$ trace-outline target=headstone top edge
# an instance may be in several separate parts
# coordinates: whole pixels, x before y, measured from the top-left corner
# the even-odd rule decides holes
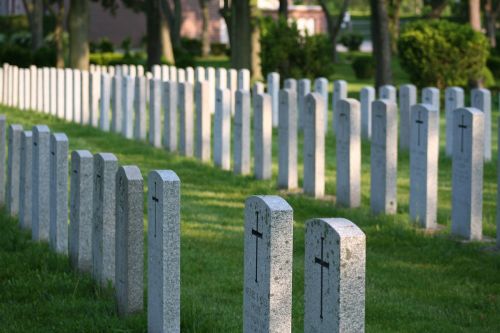
[[[455,109],[455,112],[466,112],[470,114],[474,117],[476,116],[480,117],[485,115],[484,114],[480,109],[473,107],[462,107]]]
[[[365,233],[359,228],[356,224],[349,220],[344,218],[313,218],[306,221],[306,227],[311,224],[320,222],[326,224],[340,236],[343,237],[366,237]]]
[[[85,150],[75,150],[71,152],[72,157],[75,156],[76,156],[80,158],[93,158],[93,155],[89,152],[91,151]]]
[[[137,166],[133,165],[128,165],[126,166],[120,166],[117,173],[123,173],[128,180],[138,180],[142,181],[143,179],[140,169]]]
[[[53,133],[51,136],[57,141],[68,141],[68,138],[65,133]]]
[[[27,137],[31,137],[33,136],[33,132],[31,131],[22,131],[21,135]]]
[[[258,202],[263,204],[273,211],[292,211],[293,213],[293,209],[288,202],[279,196],[273,195],[253,195],[248,197],[245,202],[245,207],[252,202]]]
[[[10,128],[14,131],[23,131],[23,126],[19,124],[13,124],[9,125],[9,127]]]
[[[111,153],[102,152],[94,154],[95,159],[96,158],[100,158],[105,161],[118,161],[117,157],[112,153]]]
[[[154,177],[158,177],[162,179],[165,182],[179,182],[180,184],[180,179],[176,173],[172,170],[153,170],[149,173],[148,177],[150,178]]]
[[[34,127],[33,125],[32,131],[35,132],[35,131],[39,133],[45,132],[50,133],[50,130],[48,126],[46,125],[35,125]]]

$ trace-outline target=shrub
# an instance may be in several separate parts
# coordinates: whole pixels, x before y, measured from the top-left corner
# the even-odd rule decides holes
[[[197,56],[201,56],[202,52],[201,48],[202,48],[200,40],[194,39],[185,38],[181,38],[181,45],[184,50],[194,57]]]
[[[500,56],[490,56],[487,61],[487,66],[491,72],[494,77],[499,78],[500,78]]]
[[[108,38],[104,37],[98,43],[98,48],[101,52],[106,53],[110,53],[114,52],[114,47],[110,40]]]
[[[195,66],[195,56],[190,52],[183,48],[174,48],[174,52],[175,62],[176,67],[184,68],[190,66]]]
[[[264,75],[274,71],[278,72],[282,78],[295,77],[306,77],[313,78],[319,76],[330,77],[333,73],[333,66],[331,60],[331,45],[326,37],[322,35],[308,36],[302,36],[299,31],[295,23],[289,24],[284,19],[275,20],[268,18],[263,20],[261,31],[261,62],[262,70]]]
[[[226,44],[220,43],[212,43],[211,46],[211,54],[216,56],[227,55],[228,55],[228,50],[229,50]]]
[[[8,63],[14,65],[21,67],[29,67],[32,63],[32,56],[31,52],[29,48],[24,47],[14,44],[3,44],[0,50],[0,62]]]
[[[352,67],[356,78],[361,79],[369,79],[374,77],[375,71],[375,65],[373,57],[369,55],[360,55],[355,57],[352,63]]]
[[[33,57],[33,62],[36,66],[41,67],[55,67],[56,63],[56,51],[55,46],[48,44],[46,44],[34,52]]]
[[[113,62],[121,63],[123,59],[123,55],[118,53],[115,53],[109,52],[107,53],[91,53],[90,56],[90,63],[100,65],[107,66],[111,64]]]
[[[342,35],[339,40],[341,44],[345,46],[349,51],[359,51],[363,41],[363,37],[361,34],[354,32],[350,32],[352,33],[347,33]]]
[[[398,44],[401,65],[408,74],[412,82],[421,87],[426,86],[434,86],[441,88],[448,86],[466,86],[469,80],[476,80],[482,77],[489,51],[488,43],[485,37],[479,32],[474,31],[469,25],[463,25],[441,20],[439,21],[417,21],[406,26],[405,30],[401,33]]]

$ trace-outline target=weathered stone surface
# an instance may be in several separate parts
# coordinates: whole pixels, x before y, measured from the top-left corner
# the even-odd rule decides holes
[[[293,248],[293,211],[286,201],[277,196],[251,196],[245,202],[244,256],[244,293],[243,332],[278,332],[282,333],[291,332],[292,278]]]
[[[167,82],[163,82],[163,92],[162,94],[164,110],[164,131],[163,135],[164,141],[163,143],[165,148],[170,152],[176,152],[178,144],[177,135],[177,107],[178,105],[177,82],[169,81]]]
[[[272,110],[272,124],[274,128],[277,128],[279,123],[279,99],[280,81],[280,77],[279,73],[272,72],[267,75],[267,93],[271,96]]]
[[[324,105],[324,117],[323,115],[324,123],[324,133],[326,134],[328,131],[328,120],[329,100],[329,96],[328,87],[329,83],[327,79],[323,77],[319,78],[317,78],[314,82],[314,91],[318,93],[322,96]]]
[[[110,130],[110,104],[111,82],[111,77],[106,74],[101,74],[101,79],[100,108],[100,112],[99,125],[100,129],[106,132]]]
[[[348,85],[346,81],[342,80],[337,80],[333,82],[332,104],[333,114],[333,127],[332,127],[335,134],[336,136],[337,134],[337,125],[338,120],[336,117],[338,113],[336,110],[338,109],[337,105],[340,100],[348,98],[347,97],[347,93]]]
[[[149,138],[150,144],[157,148],[161,148],[161,110],[162,98],[161,94],[162,88],[162,81],[157,79],[153,79],[149,81],[150,83],[150,91],[149,114]]]
[[[278,132],[279,148],[280,146],[279,153],[278,187],[286,189],[295,189],[298,185],[297,156],[297,115],[296,94],[294,90],[285,89],[280,91],[279,98],[280,98],[279,113],[279,128]]]
[[[408,150],[410,145],[410,114],[412,106],[417,103],[417,88],[411,84],[401,85],[399,92],[400,109],[399,130],[399,145],[400,149],[404,150]]]
[[[21,145],[20,168],[20,176],[19,221],[21,228],[28,230],[31,230],[32,226],[32,171],[33,166],[32,164],[33,152],[32,154],[33,146],[33,137],[31,131],[23,131],[21,134]]]
[[[146,87],[147,81],[146,77],[142,76],[138,76],[135,78],[134,97],[134,138],[138,140],[146,140],[146,102],[147,98],[146,93]]]
[[[363,139],[370,140],[371,138],[372,116],[372,103],[375,99],[375,89],[372,87],[363,87],[360,92],[361,119],[361,135]]]
[[[193,129],[194,125],[193,96],[193,84],[188,82],[179,84],[179,117],[180,119],[179,124],[180,128],[179,151],[181,155],[189,157],[193,157],[193,149],[194,133]]]
[[[150,172],[148,179],[148,331],[169,333],[180,332],[180,180],[174,171],[167,170],[159,170]]]
[[[380,87],[379,88],[379,99],[387,99],[397,104],[397,92],[395,87],[391,85],[384,85]]]
[[[453,114],[456,109],[464,106],[464,90],[460,87],[448,87],[445,91],[445,106],[446,128],[446,155],[451,158],[453,150],[453,133],[454,129],[453,122]]]
[[[366,237],[362,230],[349,220],[341,218],[319,218],[306,221],[305,247],[304,288],[304,332],[308,333],[317,332],[349,332],[356,333],[365,331],[365,293]]]
[[[123,83],[122,85],[123,77],[117,74],[116,76],[112,77],[111,86],[111,100],[112,110],[111,127],[111,131],[116,133],[120,133],[122,128],[122,118],[123,106],[122,104],[123,100],[122,95]]]
[[[195,153],[196,157],[202,161],[207,162],[211,159],[211,122],[210,113],[208,107],[208,92],[209,86],[207,82],[197,82],[195,88],[196,117],[196,146]]]
[[[298,82],[297,98],[298,108],[298,128],[302,131],[304,127],[304,121],[305,103],[305,99],[306,95],[310,93],[311,89],[311,81],[308,79],[300,79]]]
[[[230,100],[230,91],[227,89],[217,89],[216,94],[216,110],[214,124],[214,164],[224,170],[229,170],[230,168],[231,125]]]
[[[49,241],[50,210],[49,212],[50,203],[48,193],[50,193],[49,189],[50,183],[50,131],[48,127],[44,125],[37,125],[32,128],[33,136],[33,159],[32,180],[33,184],[32,189],[32,239],[36,241],[42,240]]]
[[[121,132],[123,136],[129,139],[133,139],[134,113],[133,107],[134,101],[135,78],[128,76],[122,78],[122,109],[121,122],[122,120],[121,128]]]
[[[256,100],[256,104],[254,110],[254,174],[257,179],[270,179],[272,175],[272,99],[270,94],[258,94]]]
[[[453,150],[452,177],[452,194],[451,233],[468,240],[482,240],[482,234],[483,181],[484,134],[484,125],[486,117],[485,113],[475,108],[460,108],[454,111]]]
[[[492,122],[491,117],[491,94],[489,90],[481,88],[482,89],[473,89],[471,92],[471,106],[478,109],[484,113],[484,139],[483,143],[484,151],[484,159],[486,162],[491,161],[492,152],[491,151],[491,126]]]
[[[233,165],[235,174],[246,175],[250,173],[250,105],[250,95],[248,91],[238,90],[236,93],[236,108],[234,120],[234,148],[233,153],[234,161]]]

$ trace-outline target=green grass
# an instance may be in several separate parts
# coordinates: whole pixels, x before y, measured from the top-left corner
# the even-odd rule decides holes
[[[303,332],[303,282],[304,222],[312,217],[345,217],[360,226],[367,235],[366,318],[367,332],[494,332],[500,330],[500,255],[483,249],[493,244],[458,242],[450,237],[451,162],[445,158],[442,148],[439,169],[439,222],[445,228],[437,234],[426,234],[410,223],[408,215],[409,169],[407,152],[399,153],[398,196],[398,213],[394,216],[373,216],[369,210],[369,144],[363,142],[362,179],[362,209],[338,209],[331,198],[335,191],[335,145],[333,136],[328,134],[326,152],[326,200],[318,200],[276,190],[277,162],[277,132],[273,138],[273,181],[257,181],[251,177],[240,177],[194,160],[173,155],[142,142],[127,140],[118,135],[64,122],[50,116],[0,107],[0,112],[6,114],[9,123],[21,123],[26,129],[36,124],[46,124],[55,132],[65,132],[70,140],[70,149],[87,149],[93,152],[114,152],[122,165],[138,164],[147,182],[147,172],[156,169],[173,169],[182,181],[181,238],[181,319],[183,332],[236,332],[242,330],[243,238],[243,211],[245,198],[254,194],[279,194],[289,202],[294,210],[293,315],[293,332]],[[112,290],[100,291],[87,276],[78,276],[69,269],[68,260],[50,252],[47,245],[31,243],[29,235],[19,232],[15,221],[2,215],[0,225],[0,332],[87,332],[91,331],[122,332],[140,332],[146,330],[146,312],[125,320],[117,319]],[[494,161],[485,165],[484,208],[484,232],[491,237],[495,236],[496,184],[496,139]],[[302,161],[302,146],[299,144],[299,161]],[[300,163],[299,174],[302,182],[302,167]],[[145,218],[145,236],[148,223]]]

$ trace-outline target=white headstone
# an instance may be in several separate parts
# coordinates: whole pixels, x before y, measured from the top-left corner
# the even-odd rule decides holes
[[[189,157],[193,157],[193,147],[194,135],[193,128],[194,124],[193,101],[193,84],[186,82],[179,84],[179,117],[180,119],[179,124],[180,128],[179,151],[181,155]]]
[[[106,132],[110,130],[110,106],[111,84],[111,77],[107,74],[102,74],[101,77],[100,86],[99,117],[99,125],[100,129]]]
[[[133,139],[134,117],[134,105],[135,83],[135,78],[130,76],[126,76],[122,78],[122,109],[121,122],[122,120],[121,129],[122,135],[129,139]]]
[[[171,152],[176,152],[178,144],[177,135],[178,135],[177,131],[178,127],[177,122],[178,90],[178,86],[177,82],[171,81],[163,82],[163,94],[162,92],[164,111],[164,127],[163,136],[164,140],[163,144],[166,149]]]
[[[246,175],[250,173],[250,150],[250,137],[250,96],[249,92],[244,90],[238,90],[236,93],[236,108],[234,120],[234,148],[233,152],[234,162],[234,172],[237,174]]]
[[[360,92],[361,117],[361,135],[363,139],[369,140],[371,139],[372,117],[373,110],[372,109],[372,103],[375,99],[375,89],[372,87],[363,87]]]
[[[311,81],[308,79],[300,79],[298,82],[297,96],[298,112],[298,128],[302,131],[304,127],[304,121],[305,103],[305,99],[306,95],[310,93],[311,89]]]
[[[196,116],[196,139],[195,154],[198,159],[205,162],[209,161],[211,156],[211,123],[210,112],[208,108],[208,102],[209,84],[205,81],[201,82],[197,82],[195,88]]]
[[[323,118],[324,124],[324,130],[325,136],[328,131],[328,120],[329,100],[329,96],[328,87],[329,83],[327,79],[323,77],[319,77],[321,78],[317,78],[314,82],[314,91],[318,93],[322,96],[324,105],[324,114]]]
[[[230,102],[230,91],[224,88],[224,89],[216,89],[216,110],[214,122],[214,164],[224,170],[229,170],[230,168],[231,123]]]
[[[38,125],[33,127],[33,150],[32,189],[32,239],[36,241],[45,240],[49,240],[50,210],[49,212],[50,202],[50,197],[46,194],[50,193],[50,131],[48,127],[44,125]]]
[[[297,115],[296,94],[294,90],[285,89],[280,91],[279,96],[279,120],[278,138],[279,142],[279,159],[278,182],[278,187],[286,189],[295,189],[298,185],[297,154]]]
[[[399,132],[399,145],[400,149],[404,150],[408,150],[410,145],[410,115],[412,106],[417,103],[417,88],[411,84],[401,85],[399,92],[400,98],[400,109]]]
[[[464,90],[460,87],[448,87],[445,91],[445,108],[446,130],[446,155],[451,158],[453,150],[453,133],[454,129],[453,120],[453,115],[455,110],[464,106]]]
[[[279,118],[278,119],[279,112],[279,99],[280,81],[280,77],[279,73],[272,72],[267,75],[267,93],[271,96],[272,108],[272,124],[274,128],[278,128]]]
[[[379,99],[387,99],[397,104],[397,93],[396,88],[392,85],[384,85],[380,87],[379,88]]]
[[[342,80],[337,80],[333,82],[332,104],[333,114],[333,124],[332,128],[336,136],[337,134],[337,125],[338,119],[336,118],[338,113],[336,110],[338,109],[337,104],[340,100],[345,99],[347,98],[347,94],[348,86],[346,81]]]
[[[147,80],[145,76],[138,76],[135,78],[134,99],[134,137],[138,140],[146,140],[146,102],[147,98],[146,94]]]
[[[484,142],[483,140],[484,148],[484,161],[491,161],[492,152],[491,151],[491,126],[492,122],[491,117],[491,92],[486,89],[473,89],[471,92],[471,106],[478,109],[484,113]]]
[[[256,103],[254,109],[254,174],[257,179],[270,179],[272,175],[272,99],[270,94],[259,94],[256,98]]]

